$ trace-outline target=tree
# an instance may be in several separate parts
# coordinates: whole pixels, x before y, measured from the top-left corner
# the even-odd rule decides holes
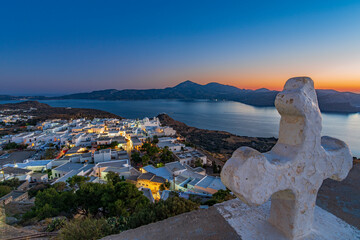
[[[100,212],[99,208],[104,208],[104,204],[109,204],[105,202],[103,205],[102,199],[106,196],[104,195],[108,192],[108,188],[112,188],[114,187],[109,187],[109,184],[91,183],[86,182],[88,183],[81,184],[79,188],[75,193],[76,197],[76,204],[84,215],[86,215],[90,214],[95,215],[99,212]],[[108,201],[112,201],[113,197],[114,196],[108,196],[107,195]]]
[[[89,177],[74,175],[74,176],[66,180],[66,181],[72,189],[73,188],[76,186],[76,187],[80,187],[80,185],[86,182],[91,179]]]
[[[196,158],[195,162],[195,166],[198,167],[202,167],[203,165],[202,164],[202,160],[200,158]]]
[[[44,204],[48,204],[52,206],[58,204],[59,198],[60,193],[58,192],[53,188],[49,188],[38,192],[35,199],[35,206],[38,207],[42,207],[46,205]]]
[[[31,198],[36,196],[39,191],[44,191],[42,190],[46,189],[50,187],[50,184],[40,183],[28,190],[29,197]]]
[[[152,145],[147,151],[147,152],[149,156],[153,156],[160,152],[160,150],[155,144],[154,146]]]
[[[145,208],[149,206],[150,202],[143,194],[142,192],[137,189],[135,185],[130,183],[124,182],[120,182],[115,185],[114,188],[115,197],[111,201],[115,202],[120,199],[123,203],[124,209],[126,209],[126,214],[121,216],[129,216],[138,210],[142,208]],[[111,210],[112,206],[109,206],[109,210],[108,215],[113,216],[115,216],[114,215]]]
[[[36,214],[36,215],[39,220],[43,219],[57,216],[59,214],[59,210],[53,207],[49,204],[46,203],[43,207],[37,209]]]
[[[157,163],[155,167],[158,168],[163,167],[166,165],[164,163],[160,162],[161,163]]]
[[[213,172],[214,174],[218,172],[218,168],[215,162],[215,161],[212,162]]]
[[[142,155],[142,162],[143,166],[147,166],[149,164],[150,158],[148,155],[144,155],[143,157]]]
[[[152,145],[151,142],[145,142],[142,147],[143,152],[144,151],[146,151],[147,154],[151,157],[152,157],[157,153],[159,152],[159,148],[155,145]]]
[[[120,174],[110,171],[106,174],[106,179],[108,183],[110,183],[114,185],[117,184],[117,183],[122,181],[122,180],[119,175]]]
[[[111,143],[110,146],[113,150],[114,149],[120,144],[116,141],[115,141]]]
[[[61,211],[65,213],[70,214],[75,211],[77,207],[75,203],[75,194],[72,192],[58,192],[53,188],[49,188],[44,190],[37,193],[35,200],[35,206],[33,210],[36,216],[39,220],[45,219],[43,218],[53,217],[57,216]]]
[[[164,147],[160,156],[161,161],[165,163],[171,162],[174,161],[174,158],[172,153],[167,146],[165,147]]]
[[[156,135],[154,136],[153,137],[153,141],[152,142],[153,144],[157,144],[159,141],[158,136]]]
[[[137,164],[137,163],[141,163],[142,161],[141,156],[140,158],[140,153],[135,151],[135,152],[132,153],[131,158],[133,162]]]
[[[160,190],[162,191],[166,190],[170,188],[170,181],[169,183],[168,181],[160,185]]]
[[[55,183],[52,187],[57,191],[60,192],[64,191],[66,187],[66,183],[64,182],[59,182]]]

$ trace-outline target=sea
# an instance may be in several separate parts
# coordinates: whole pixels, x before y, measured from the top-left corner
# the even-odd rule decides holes
[[[241,136],[264,137],[278,137],[280,115],[274,107],[256,107],[232,101],[189,100],[175,100],[161,99],[159,100],[142,100],[120,101],[82,100],[51,100],[39,101],[55,107],[90,108],[104,110],[118,115],[125,118],[140,119],[146,117],[154,117],[161,113],[165,113],[177,120],[194,127],[205,129],[226,131]],[[338,138],[346,142],[349,146],[354,156],[360,157],[360,113],[350,114],[322,113],[323,123],[322,135]],[[2,103],[19,102],[17,101],[0,101]]]

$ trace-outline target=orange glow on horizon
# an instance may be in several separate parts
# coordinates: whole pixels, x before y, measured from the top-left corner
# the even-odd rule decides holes
[[[236,77],[224,78],[217,77],[213,79],[212,78],[200,79],[191,80],[201,84],[206,84],[210,82],[216,82],[237,87],[241,89],[250,89],[255,90],[261,88],[266,88],[272,90],[282,90],[285,83],[289,78],[299,76],[307,76],[305,75],[295,75],[291,76],[278,76],[280,77],[272,76],[268,76],[261,78],[253,76],[237,78]],[[330,89],[342,92],[349,92],[360,93],[360,76],[357,80],[353,79],[343,79],[340,81],[336,79],[323,78],[311,77],[314,81],[316,89]]]
[[[360,93],[360,83],[357,83],[353,84],[352,82],[347,82],[345,81],[340,83],[332,82],[321,81],[317,81],[313,79],[315,82],[315,88],[318,89],[330,89],[335,90],[341,92],[349,92]],[[287,79],[283,81],[278,81],[274,80],[270,82],[266,81],[263,82],[257,81],[245,83],[240,82],[233,82],[225,83],[239,88],[250,89],[255,90],[261,88],[266,88],[272,90],[278,90],[278,91],[282,90],[285,83]]]

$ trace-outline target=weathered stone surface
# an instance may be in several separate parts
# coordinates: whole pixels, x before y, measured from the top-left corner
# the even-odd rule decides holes
[[[0,228],[4,223],[5,225],[6,217],[5,210],[2,204],[0,204]]]
[[[269,222],[291,239],[300,238],[311,233],[317,193],[324,179],[329,178],[336,180],[341,180],[345,178],[352,166],[352,156],[346,143],[330,137],[321,137],[322,119],[318,104],[313,81],[306,77],[288,79],[283,91],[278,94],[275,101],[275,105],[281,116],[279,136],[279,140],[272,150],[263,154],[253,149],[246,147],[242,147],[236,150],[233,155],[226,163],[221,174],[222,181],[234,194],[249,205],[260,205],[266,202],[271,197],[271,208]]]
[[[340,182],[329,179],[325,180],[322,185],[318,193],[317,198],[317,206],[318,206],[330,212],[336,216],[340,218],[346,222],[360,229],[360,167],[360,163],[354,162],[354,166],[350,171],[348,175],[344,180]]]
[[[5,220],[6,224],[12,225],[19,222],[19,219],[18,219],[14,217],[6,217],[6,222]]]
[[[270,215],[271,202],[269,201],[262,205],[253,207],[247,205],[238,199],[234,199],[220,204],[215,205],[215,206],[228,223],[234,228],[239,236],[244,240],[286,240],[287,238],[283,233],[276,228],[267,220]],[[299,238],[299,240],[325,240],[336,239],[347,240],[360,239],[360,230],[359,230],[333,215],[317,206],[315,208],[315,216],[313,226],[313,231],[307,235]]]

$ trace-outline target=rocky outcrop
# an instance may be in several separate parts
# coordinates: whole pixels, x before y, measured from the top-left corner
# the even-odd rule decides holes
[[[193,127],[188,126],[181,122],[175,120],[166,114],[161,114],[157,116],[162,124],[173,128],[182,136],[189,142],[195,145],[200,147],[205,150],[215,154],[221,154],[226,156],[230,156],[236,149],[242,146],[248,146],[253,148],[261,152],[265,152],[270,150],[273,147],[277,140],[274,138],[262,138],[256,137],[238,136],[224,131],[220,131],[201,129]]]
[[[95,109],[75,108],[53,107],[47,104],[41,103],[37,101],[27,101],[23,102],[4,104],[0,104],[0,110],[4,110],[6,109],[10,110],[14,110],[14,112],[10,111],[5,114],[14,114],[12,113],[18,114],[17,110],[27,110],[34,109],[30,111],[21,114],[26,114],[34,116],[40,120],[55,119],[64,119],[87,118],[116,118],[123,119],[119,116],[105,111]]]

